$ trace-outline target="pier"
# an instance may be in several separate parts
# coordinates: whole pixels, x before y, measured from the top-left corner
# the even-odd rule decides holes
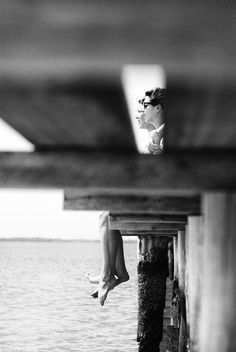
[[[107,0],[86,2],[69,0],[64,3],[58,0],[39,1],[29,4],[20,0],[0,3],[1,37],[0,70],[0,117],[32,143],[36,149],[32,152],[0,152],[0,187],[13,188],[60,188],[64,190],[64,210],[106,210],[110,212],[109,226],[125,236],[137,236],[139,244],[137,271],[139,302],[137,339],[139,352],[163,351],[168,352],[232,352],[236,350],[236,255],[236,118],[236,82],[235,73],[236,51],[234,47],[236,28],[235,18],[236,6],[234,1],[207,3],[202,0],[185,3],[173,1],[159,2],[155,0],[134,2],[130,0],[118,2]],[[125,64],[158,64],[163,66],[166,75],[168,96],[168,110],[165,117],[165,149],[161,155],[140,155],[137,150],[121,79],[122,69]]]

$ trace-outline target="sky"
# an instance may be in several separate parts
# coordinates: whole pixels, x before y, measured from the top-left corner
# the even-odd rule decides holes
[[[63,190],[49,190],[0,189],[0,211],[1,217],[0,238],[24,237],[31,238],[35,237],[57,239],[99,239],[98,226],[98,220],[100,212],[63,210]]]
[[[100,212],[84,211],[77,211],[63,210],[63,190],[17,189],[0,189],[0,211],[1,217],[0,234],[0,238],[13,238],[18,237],[29,238],[33,238],[37,237],[41,238],[60,239],[80,239],[99,240],[98,223]],[[23,151],[30,152],[34,150],[34,146],[25,139],[2,120],[0,118],[0,151]]]
[[[0,234],[0,238],[11,238],[16,237],[33,238],[37,237],[51,239],[82,239],[95,240],[99,239],[98,221],[100,212],[94,211],[79,211],[63,210],[63,190],[5,189],[0,189],[0,211],[1,217]],[[136,141],[139,151],[143,150],[147,141],[148,136],[145,131],[139,130],[137,120],[136,122],[137,110],[141,108],[137,101],[143,96],[145,91],[156,86],[165,87],[165,77],[163,69],[159,66],[155,65],[145,66],[147,65],[128,65],[123,69],[122,80],[123,83],[132,125]],[[34,149],[33,145],[24,138],[0,118],[0,151],[18,151],[32,152]]]

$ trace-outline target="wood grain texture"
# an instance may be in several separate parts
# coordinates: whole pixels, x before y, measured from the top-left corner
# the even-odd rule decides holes
[[[166,70],[168,93],[168,110],[166,118],[165,144],[167,148],[236,148],[235,102],[236,84],[235,66],[236,50],[233,45],[236,28],[235,18],[236,10],[235,1],[227,1],[227,5],[220,1],[210,2],[189,0],[187,6],[184,2],[148,0],[149,2],[125,0],[120,1],[110,0],[91,1],[81,0],[77,1],[69,0],[65,3],[61,0],[35,1],[28,3],[22,0],[0,2],[1,51],[0,56],[0,115],[38,148],[77,146],[81,148],[111,149],[118,148],[134,149],[134,140],[129,122],[120,81],[120,72],[123,64],[162,64]]]
[[[177,230],[159,230],[145,231],[137,230],[133,231],[131,230],[120,230],[121,234],[127,236],[166,236],[168,237],[177,236]]]
[[[2,118],[39,149],[57,149],[64,150],[71,148],[94,150],[127,150],[136,151],[136,147],[119,74],[107,71],[102,73],[84,70],[80,69],[67,75],[58,73],[57,77],[51,76],[50,71],[46,77],[38,71],[30,77],[22,78],[15,77],[6,79],[2,78],[0,84],[0,113]]]
[[[40,67],[36,67],[34,72],[22,77],[17,74],[13,77],[0,74],[0,116],[8,123],[39,149],[74,148],[100,150],[129,150],[136,151],[136,148],[121,81],[120,71],[107,68],[100,69],[95,67],[87,68],[79,66],[66,73],[54,72],[52,68],[40,75]],[[167,75],[168,98],[168,107],[166,116],[165,149],[223,148],[236,149],[236,121],[235,117],[236,105],[236,79],[215,78],[203,79],[200,75],[196,77],[190,73],[188,78],[172,75]]]
[[[145,2],[141,1],[122,0],[118,3],[114,0],[88,1],[84,0],[74,1],[49,0],[46,2],[42,0],[27,2],[20,0],[13,0],[9,2],[5,1],[0,3],[1,43],[1,57],[9,66],[12,61],[20,61],[27,58],[30,64],[36,60],[50,59],[56,64],[60,58],[67,59],[73,58],[88,63],[92,62],[123,65],[125,63],[159,63],[171,67],[183,67],[187,65],[192,71],[202,69],[206,71],[220,69],[233,68],[236,60],[236,54],[233,45],[235,33],[235,1],[228,1],[226,5],[220,1],[210,2],[189,0],[188,3],[169,0],[163,2],[151,0]]]
[[[147,190],[147,195],[137,192],[137,196],[125,190],[125,195],[122,190],[120,195],[113,191],[107,192],[103,190],[95,192],[95,190],[87,190],[87,191],[75,189],[67,189],[64,194],[64,209],[71,210],[99,210],[103,209],[113,211],[117,211],[125,213],[133,211],[137,214],[139,212],[153,213],[170,214],[200,214],[200,199],[198,195],[188,196],[183,196],[159,195],[152,191],[152,195],[151,196]]]
[[[209,79],[200,75],[197,78],[190,74],[187,79],[180,78],[167,77],[168,87],[168,104],[166,117],[165,144],[165,148],[209,148],[222,149],[220,148],[232,149],[236,149],[236,121],[235,117],[236,105],[235,94],[236,96],[236,79],[232,77],[228,79],[224,78],[214,77]]]
[[[177,249],[178,257],[178,278],[179,288],[182,294],[183,292],[184,294],[185,284],[185,260],[186,262],[185,253],[185,239],[186,235],[185,231],[179,231],[178,234],[178,251]]]
[[[187,222],[187,216],[181,215],[176,215],[158,214],[152,215],[154,214],[123,214],[109,213],[109,219],[114,225],[114,222],[120,222],[127,223],[125,222],[148,223],[150,224],[155,223],[175,223],[186,224]]]
[[[178,276],[178,237],[174,237],[173,240],[173,245],[174,261],[174,278],[175,280]]]
[[[185,224],[175,223],[157,223],[139,222],[132,221],[132,222],[112,221],[113,220],[109,221],[109,225],[110,229],[117,230],[127,230],[134,231],[138,230],[143,231],[147,231],[151,232],[154,230],[168,230],[183,231],[185,228]]]
[[[62,188],[113,189],[128,193],[132,191],[136,192],[148,190],[153,194],[157,191],[166,192],[173,195],[186,191],[195,192],[202,190],[224,189],[233,190],[236,186],[236,155],[227,153],[169,153],[158,156],[131,154],[96,153],[82,152],[44,152],[22,153],[0,153],[0,187],[45,187]]]
[[[188,216],[188,233],[186,237],[186,241],[188,250],[186,250],[186,274],[187,278],[186,297],[187,305],[189,312],[189,317],[188,321],[190,338],[190,342],[191,350],[195,352],[199,351],[199,327],[200,307],[202,288],[202,278],[203,276],[202,267],[203,239],[203,217],[197,216]]]
[[[232,193],[216,192],[205,193],[203,199],[204,223],[204,241],[202,270],[203,274],[202,281],[201,309],[200,320],[199,319],[200,345],[199,352],[209,351],[210,352],[230,352],[236,350],[236,326],[235,322],[236,316],[235,304],[236,294],[236,277],[235,273],[236,261],[235,250],[236,252],[236,238],[235,234],[236,228],[236,194]]]
[[[183,343],[183,347],[184,345],[184,341],[186,341],[186,337],[189,336],[190,315],[190,304],[189,289],[188,291],[189,285],[189,264],[190,266],[189,259],[190,255],[189,254],[189,225],[186,226],[185,235],[185,266],[184,279],[185,281],[184,286],[184,290],[183,295],[184,301],[182,302],[182,306],[184,306],[184,312],[181,306],[181,309],[184,314],[182,314],[181,321],[185,322],[184,323],[183,327],[184,327],[185,332],[184,330]]]
[[[184,305],[185,299],[185,282],[186,260],[186,250],[185,252],[186,246],[185,248],[186,240],[186,231],[179,231],[178,234],[178,283],[181,296],[181,310],[180,328],[179,335],[179,343],[178,352],[184,352],[186,349],[186,318],[185,303]]]

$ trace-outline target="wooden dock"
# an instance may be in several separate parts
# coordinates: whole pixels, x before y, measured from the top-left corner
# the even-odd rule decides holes
[[[236,239],[235,235],[236,223],[236,78],[235,73],[236,51],[234,44],[236,29],[236,1],[221,2],[191,1],[185,2],[149,0],[145,2],[105,0],[97,1],[69,0],[62,4],[61,0],[31,1],[16,0],[0,2],[1,43],[0,62],[0,117],[36,146],[33,153],[0,152],[0,187],[19,188],[61,188],[65,190],[64,210],[109,210],[111,214],[111,227],[118,229],[124,236],[135,235],[140,236],[140,253],[153,249],[150,263],[156,269],[155,284],[151,286],[151,280],[146,280],[152,291],[151,297],[164,295],[158,284],[157,275],[163,289],[164,275],[159,265],[163,261],[167,238],[173,239],[174,278],[178,278],[178,285],[181,301],[178,352],[227,352],[236,351],[236,315],[235,311],[236,283]],[[122,67],[126,64],[161,64],[166,72],[168,99],[168,109],[165,119],[165,149],[162,155],[139,155],[136,147],[121,79]],[[139,262],[140,278],[143,282],[148,265],[145,260]],[[164,333],[167,321],[165,309],[164,318]],[[167,298],[169,303],[170,294],[168,281]],[[160,289],[160,295],[156,295],[155,286]],[[147,301],[142,297],[142,301],[148,309]],[[166,350],[162,341],[161,350]]]

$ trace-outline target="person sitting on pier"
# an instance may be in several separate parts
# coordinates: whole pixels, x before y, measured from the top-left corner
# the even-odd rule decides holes
[[[149,131],[149,142],[145,149],[145,153],[152,154],[160,154],[163,149],[164,141],[163,137],[164,129],[163,116],[166,110],[166,89],[160,87],[145,92],[145,97],[146,98],[142,99],[144,109],[145,121],[147,124],[151,124],[153,127],[153,129]]]
[[[99,221],[99,225],[101,240],[103,260],[101,274],[95,277],[88,276],[89,281],[92,283],[98,283],[98,287],[92,294],[93,298],[98,298],[100,305],[103,306],[106,300],[108,293],[118,285],[129,280],[129,275],[126,268],[124,256],[122,237],[119,230],[111,230],[109,227],[109,212],[107,211],[101,214]],[[152,154],[158,154],[162,148],[161,146],[161,142],[163,138],[163,131],[164,127],[163,120],[163,114],[165,110],[166,102],[166,94],[165,89],[158,88],[146,92],[143,102],[145,117],[145,122],[149,124],[153,125],[153,130],[150,126],[151,140],[148,145],[149,153]]]

